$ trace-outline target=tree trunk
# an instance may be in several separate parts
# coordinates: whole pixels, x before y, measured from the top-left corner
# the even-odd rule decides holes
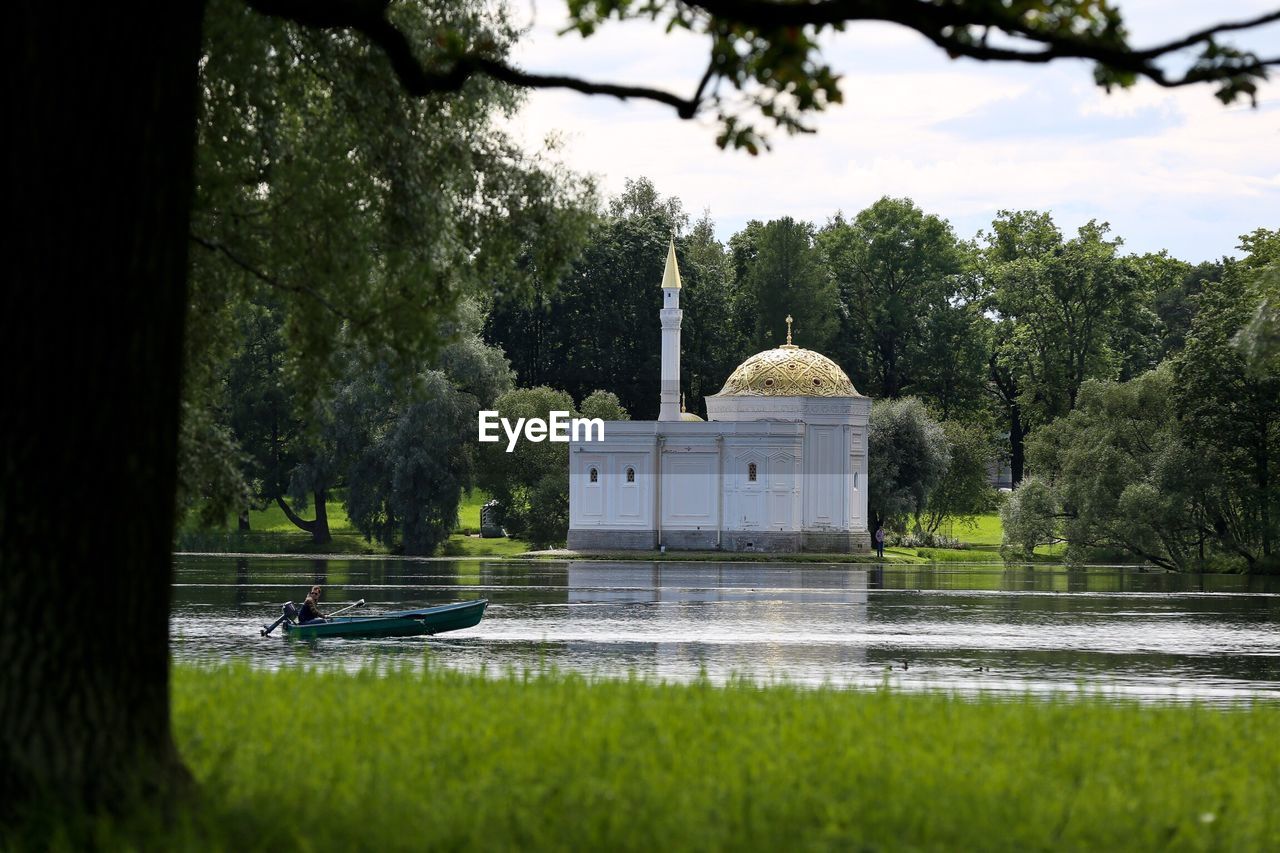
[[[327,490],[321,489],[314,492],[315,512],[315,528],[313,532],[313,541],[321,544],[328,543],[332,541],[327,515]]]
[[[313,543],[322,544],[330,542],[332,538],[329,529],[327,515],[327,490],[322,489],[314,492],[315,509],[316,515],[315,520],[307,520],[298,515],[288,504],[283,497],[277,495],[276,502],[291,523],[312,535]]]
[[[1270,505],[1272,501],[1269,466],[1270,434],[1270,422],[1263,414],[1254,429],[1254,480],[1258,488],[1260,519],[1262,557],[1269,558],[1272,553],[1271,520]],[[1266,391],[1251,393],[1255,408],[1262,408],[1266,397]]]
[[[1025,444],[1026,430],[1020,416],[1020,407],[1016,402],[1009,405],[1010,447],[1011,453],[1010,457],[1011,483],[1015,486],[1019,484],[1023,478],[1025,462]]]
[[[9,129],[6,186],[9,227],[5,308],[0,318],[0,353],[6,366],[6,404],[0,417],[0,758],[0,818],[20,816],[28,809],[113,810],[161,805],[190,783],[171,739],[168,642],[177,446],[201,3],[95,4],[75,9],[31,2],[18,4],[6,32]]]

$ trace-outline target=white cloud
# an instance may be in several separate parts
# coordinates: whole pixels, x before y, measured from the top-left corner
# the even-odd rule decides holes
[[[597,174],[606,192],[619,192],[627,177],[650,176],[663,193],[679,195],[692,213],[710,206],[724,238],[751,219],[790,215],[820,222],[839,209],[851,214],[883,195],[909,196],[928,211],[950,218],[964,237],[985,226],[1000,208],[1051,209],[1065,230],[1092,218],[1108,220],[1134,251],[1166,249],[1194,261],[1232,252],[1237,235],[1261,226],[1280,227],[1280,117],[1274,84],[1264,89],[1262,109],[1223,108],[1204,87],[1168,91],[1147,83],[1109,96],[1092,86],[1084,63],[1018,67],[952,61],[914,34],[880,25],[857,28],[831,42],[826,55],[844,77],[845,103],[814,119],[817,135],[773,138],[774,150],[755,158],[714,147],[715,123],[708,118],[681,123],[667,107],[559,92],[534,92],[512,127],[530,145],[559,130],[566,141],[564,158],[577,169]],[[542,9],[530,42],[518,56],[527,67],[689,91],[699,75],[705,44],[685,33],[667,36],[645,25],[606,25],[593,38],[552,37],[556,26]],[[1201,4],[1124,3],[1138,44],[1154,41],[1206,24]],[[1248,2],[1223,18],[1247,17],[1263,7]]]

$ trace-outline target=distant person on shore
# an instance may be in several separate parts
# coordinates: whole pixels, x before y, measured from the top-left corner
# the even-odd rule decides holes
[[[310,592],[304,601],[299,613],[299,624],[306,624],[313,621],[326,619],[325,615],[318,610],[318,604],[322,595],[322,586],[316,585],[311,588]]]
[[[884,553],[884,545],[885,533],[882,525],[880,525],[875,532],[874,537],[876,545],[877,555],[879,559],[883,559]]]

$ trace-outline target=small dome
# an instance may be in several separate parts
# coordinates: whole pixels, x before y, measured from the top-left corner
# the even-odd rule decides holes
[[[851,397],[860,396],[845,373],[835,362],[816,352],[788,344],[753,355],[735,369],[717,396],[776,396]]]
[[[682,411],[680,415],[680,420],[688,422],[702,422],[705,420],[692,412]]]

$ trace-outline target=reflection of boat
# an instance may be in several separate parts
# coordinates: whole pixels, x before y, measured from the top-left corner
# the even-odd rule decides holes
[[[368,638],[373,637],[395,637],[429,635],[472,627],[479,623],[488,603],[487,598],[419,609],[366,616],[337,616],[298,625],[286,619],[284,625],[285,633],[292,637],[306,639],[331,636]]]

